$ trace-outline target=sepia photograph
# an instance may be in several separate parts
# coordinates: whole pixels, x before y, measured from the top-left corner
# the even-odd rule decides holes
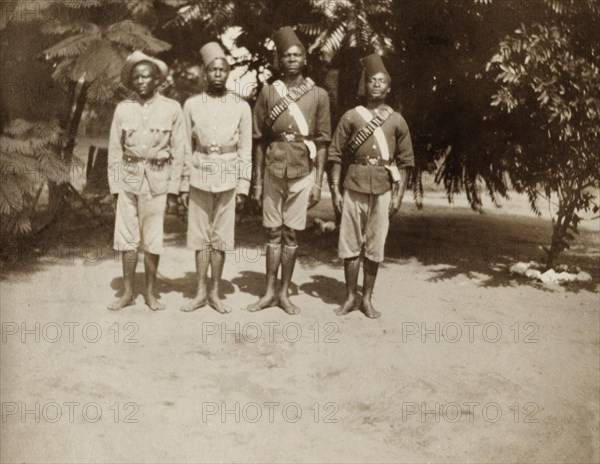
[[[0,464],[182,463],[600,464],[600,0],[0,0]]]

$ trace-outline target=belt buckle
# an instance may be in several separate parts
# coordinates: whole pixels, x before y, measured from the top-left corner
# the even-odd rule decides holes
[[[296,137],[294,133],[284,133],[284,138],[285,138],[287,142],[295,142],[296,138]]]
[[[210,154],[219,154],[221,153],[221,149],[219,145],[215,143],[211,143],[208,148],[209,155]]]

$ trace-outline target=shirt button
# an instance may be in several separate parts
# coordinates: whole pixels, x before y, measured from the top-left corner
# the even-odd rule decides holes
[[[287,127],[290,129],[294,128],[293,127],[291,124]]]
[[[377,150],[375,149],[377,148],[375,144],[373,144],[372,147],[373,150]]]

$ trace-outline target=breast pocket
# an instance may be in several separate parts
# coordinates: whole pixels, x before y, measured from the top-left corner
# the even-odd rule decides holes
[[[155,147],[164,147],[168,145],[170,141],[172,126],[166,122],[161,123],[153,124],[151,128],[152,140],[152,145]]]
[[[137,144],[138,128],[134,126],[130,125],[122,125],[121,141],[123,146],[132,146]]]

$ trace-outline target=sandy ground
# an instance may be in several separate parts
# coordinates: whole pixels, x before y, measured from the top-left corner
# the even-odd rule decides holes
[[[584,286],[546,287],[508,276],[507,263],[537,258],[549,235],[548,219],[532,217],[523,198],[517,196],[501,210],[489,210],[485,216],[470,212],[462,200],[449,207],[440,193],[429,192],[424,212],[417,211],[407,197],[401,217],[394,221],[388,240],[387,259],[376,284],[375,304],[384,314],[375,322],[356,312],[340,319],[332,313],[344,295],[343,270],[335,254],[335,236],[320,237],[310,230],[302,235],[301,256],[294,277],[294,299],[303,312],[293,318],[274,308],[255,315],[239,309],[255,299],[263,287],[262,232],[258,220],[249,217],[237,227],[237,252],[227,258],[222,292],[235,312],[224,317],[207,308],[187,315],[177,308],[194,293],[193,254],[185,248],[185,223],[172,216],[166,220],[166,250],[160,265],[160,294],[169,309],[155,314],[147,309],[139,295],[136,306],[114,313],[104,309],[123,289],[119,263],[110,249],[110,224],[92,228],[83,214],[67,233],[57,225],[38,242],[36,254],[21,254],[16,264],[2,268],[1,295],[2,346],[1,368],[1,462],[170,462],[457,462],[584,463],[599,461],[599,281],[600,237],[597,220],[583,223],[581,235],[565,261],[579,263],[595,280]],[[311,216],[331,216],[330,204],[325,198]],[[140,262],[137,278],[140,289],[144,278]]]

